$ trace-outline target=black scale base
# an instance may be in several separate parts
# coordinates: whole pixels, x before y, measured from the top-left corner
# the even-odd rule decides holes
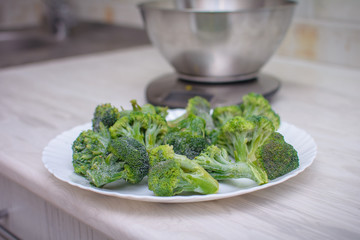
[[[173,74],[167,74],[159,77],[154,80],[147,86],[146,95],[148,102],[154,105],[167,106],[170,108],[185,108],[189,99],[195,96],[202,96],[210,102],[212,107],[225,106],[237,104],[241,103],[243,96],[251,92],[262,94],[264,97],[269,98],[280,88],[280,81],[274,77],[264,74],[259,74],[257,78],[245,81],[218,84],[212,83],[205,83],[193,82],[179,79],[175,73]]]

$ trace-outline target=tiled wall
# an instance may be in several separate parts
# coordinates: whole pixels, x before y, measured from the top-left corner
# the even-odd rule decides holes
[[[0,29],[16,28],[37,25],[41,21],[42,13],[42,0],[0,0]]]
[[[277,54],[285,56],[309,60],[343,65],[351,67],[360,67],[360,0],[298,0],[298,4],[295,17],[292,26],[289,31]],[[81,19],[93,20],[139,27],[143,27],[138,10],[136,6],[138,3],[152,0],[63,0],[69,2],[75,12],[77,17]],[[10,27],[25,23],[28,25],[39,23],[41,18],[42,0],[0,0],[0,27]]]
[[[351,67],[360,67],[360,0],[299,0],[299,2],[293,23],[277,54],[297,58],[330,63],[343,65]]]
[[[97,20],[106,22],[111,23],[117,23],[130,26],[138,27],[142,27],[142,21],[139,12],[137,8],[137,4],[151,0],[70,0],[73,5],[76,9],[78,16],[83,19]]]

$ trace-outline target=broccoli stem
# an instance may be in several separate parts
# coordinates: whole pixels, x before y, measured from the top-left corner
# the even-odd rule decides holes
[[[210,175],[217,180],[237,179],[242,178],[246,178],[250,179],[254,181],[259,185],[264,184],[268,182],[266,173],[260,168],[259,168],[255,166],[250,163],[240,162],[229,165],[225,166],[223,166],[220,168],[214,168],[208,167],[210,168],[204,167],[204,168],[209,171]]]
[[[147,131],[146,130],[145,137],[145,146],[146,144],[147,148],[151,148],[150,149],[156,146],[158,141],[159,141],[159,134],[161,131],[162,130],[160,126],[158,125],[151,125]]]
[[[182,178],[180,184],[184,191],[191,191],[203,194],[215,193],[218,191],[219,185],[217,181],[203,168],[196,164],[185,156],[177,154],[174,155],[174,160],[179,162],[180,166],[183,171]]]
[[[219,168],[213,167],[203,167],[208,170],[213,177],[218,180],[221,180],[235,178],[233,179],[242,178],[248,178],[258,182],[258,180],[252,169],[247,163],[243,162],[238,162],[240,163],[236,163],[225,165],[219,166]]]
[[[213,177],[217,180],[233,179],[242,178],[247,178],[251,179],[259,184],[267,183],[267,176],[263,169],[250,162],[235,162],[230,158],[229,158],[228,154],[224,148],[221,149],[213,145],[208,147],[208,148],[193,160],[202,167]]]

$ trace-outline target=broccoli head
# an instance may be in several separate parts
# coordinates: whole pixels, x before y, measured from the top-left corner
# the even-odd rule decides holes
[[[226,123],[229,120],[236,116],[240,116],[242,115],[242,111],[239,105],[232,105],[228,106],[223,106],[214,108],[212,115],[213,120],[216,127],[220,127]]]
[[[211,130],[215,127],[210,113],[211,109],[211,106],[209,102],[204,98],[197,96],[194,97],[188,100],[188,103],[186,108],[186,112],[182,115],[175,119],[170,121],[168,121],[169,126],[172,127],[176,126],[179,122],[187,118],[191,114],[192,114],[205,120],[206,126],[206,130],[210,131]]]
[[[156,114],[159,115],[165,119],[168,114],[168,109],[167,107],[155,106],[151,104],[145,104],[141,107],[140,111],[144,113]]]
[[[253,116],[248,118],[236,117],[227,122],[221,129],[218,139],[218,143],[220,147],[224,147],[232,157],[234,157],[236,163],[242,162],[246,163],[254,174],[255,178],[250,178],[261,184],[266,183],[268,178],[271,180],[289,172],[293,170],[299,166],[298,158],[296,150],[290,145],[285,142],[281,134],[274,131],[273,125],[268,118],[261,116]]]
[[[210,142],[205,136],[205,127],[206,125],[205,120],[192,114],[191,113],[188,117],[180,121],[175,127],[169,128],[169,132],[167,134],[164,139],[164,143],[167,144],[172,145],[175,153],[183,155],[191,159],[200,154],[201,151],[208,146]]]
[[[125,180],[132,183],[136,183],[141,181],[147,174],[149,169],[149,161],[148,154],[144,145],[132,138],[126,137],[121,137],[112,141],[109,147],[109,151],[125,163],[125,169],[127,170],[125,176]]]
[[[280,124],[280,118],[278,114],[274,112],[269,102],[262,95],[254,93],[250,93],[244,96],[243,97],[243,101],[241,105],[240,106],[242,112],[241,116],[245,117],[256,116],[264,116],[268,118],[273,124],[276,131],[279,128]]]
[[[203,168],[195,162],[182,155],[175,154],[171,146],[167,145],[161,145],[151,150],[149,156],[151,165],[148,176],[148,186],[150,190],[154,192],[155,195],[160,196],[173,196],[181,193],[192,192],[203,194],[212,194],[217,192],[219,188],[218,182]]]
[[[248,118],[237,116],[226,122],[226,124],[221,127],[219,134],[217,138],[217,145],[226,149],[230,156],[234,158],[236,162],[242,161],[243,162],[249,161],[251,162],[255,160],[255,153],[258,147],[262,145],[264,142],[271,134],[274,130],[273,124],[266,117],[260,116],[252,116]]]
[[[232,119],[220,128],[216,141],[216,145],[217,145],[223,148],[234,158],[236,162],[242,161],[245,162],[247,158],[247,151],[248,153],[247,147],[252,138],[252,133],[255,128],[255,124],[251,121],[239,116]]]
[[[188,117],[180,121],[174,126],[169,129],[170,132],[188,132],[192,134],[192,135],[203,136],[203,138],[206,134],[206,123],[204,119],[197,116],[193,114],[189,114]]]
[[[194,135],[190,132],[186,131],[182,132],[172,132],[167,135],[166,136],[164,142],[169,145],[173,146],[173,149],[176,154],[185,155],[187,158],[192,159],[200,154],[206,147],[210,145],[210,143],[208,139],[200,135]]]
[[[151,104],[145,104],[142,106],[139,105],[136,100],[132,100],[130,101],[133,109],[131,110],[133,111],[137,111],[145,113],[153,114],[157,114],[163,117],[165,119],[168,114],[168,107],[155,106]]]
[[[112,140],[108,148],[109,151],[107,157],[98,157],[92,166],[87,172],[86,175],[90,182],[96,186],[101,187],[108,183],[121,179],[133,184],[140,182],[147,174],[149,169],[149,160],[147,152],[144,145],[143,145],[133,138],[125,137],[120,137]]]
[[[105,184],[113,182],[122,178],[122,172],[124,168],[124,163],[119,161],[117,157],[112,154],[107,154],[109,155],[102,155],[95,157],[91,166],[86,172],[86,173],[85,177],[88,179],[91,184],[95,186],[100,188],[104,186]]]
[[[165,119],[159,115],[139,112],[133,112],[126,116],[120,118],[110,129],[111,137],[114,138],[125,136],[133,138],[145,145],[148,150],[162,143],[163,138],[166,134],[168,129],[167,124]]]
[[[72,155],[73,160],[72,161],[75,173],[85,176],[87,171],[92,165],[94,161],[94,158],[98,156],[102,156],[106,155],[107,149],[110,142],[110,134],[107,128],[105,128],[101,121],[99,124],[99,130],[100,131],[96,132],[92,130],[82,131],[79,135],[75,140],[72,145],[73,154]]]
[[[226,150],[218,147],[214,145],[211,145],[198,156],[194,158],[193,162],[194,161],[204,168],[207,172],[217,180],[233,179],[242,178],[247,178],[252,180],[259,184],[267,183],[268,179],[266,173],[260,169],[256,167],[250,162],[236,162],[230,158]]]
[[[297,152],[292,145],[288,144],[280,133],[274,132],[256,152],[256,157],[259,165],[264,168],[270,180],[277,178],[286,174],[299,167],[299,160]]]
[[[92,127],[95,132],[99,131],[100,129],[100,122],[102,122],[104,126],[108,128],[112,126],[120,117],[120,113],[117,108],[112,106],[110,103],[105,103],[107,104],[102,104],[97,106],[93,115],[92,123]]]

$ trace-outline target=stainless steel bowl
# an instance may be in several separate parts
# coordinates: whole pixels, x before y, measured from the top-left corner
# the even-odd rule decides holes
[[[274,53],[285,35],[291,22],[296,2],[287,0],[162,0],[143,3],[139,6],[147,32],[151,41],[174,68],[180,77],[187,80],[202,82],[228,82],[246,80],[256,77],[260,69],[270,58]]]

